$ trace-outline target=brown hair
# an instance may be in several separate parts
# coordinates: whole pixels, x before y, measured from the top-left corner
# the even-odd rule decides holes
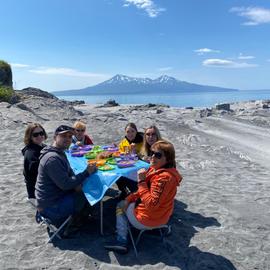
[[[166,158],[167,163],[166,164],[164,167],[169,168],[176,168],[175,154],[175,150],[173,144],[167,141],[163,140],[160,140],[158,141],[152,145],[151,150],[159,150],[163,151],[164,154]]]
[[[29,123],[25,131],[24,140],[24,144],[26,145],[30,145],[28,144],[32,143],[32,134],[35,128],[37,128],[37,127],[41,128],[44,133],[44,136],[46,140],[47,138],[47,134],[45,130],[42,126],[41,124],[37,123]]]
[[[129,127],[134,128],[132,129],[136,130],[137,133],[138,131],[136,125],[133,123],[131,122],[127,124],[125,128],[125,130]]]
[[[151,146],[148,144],[146,140],[146,136],[147,130],[152,129],[154,129],[157,139],[157,141],[161,140],[162,139],[160,133],[158,129],[155,125],[150,125],[152,126],[147,127],[145,130],[143,138],[143,144],[140,154],[143,156],[149,156],[151,152]]]
[[[83,121],[79,120],[75,122],[73,126],[73,128],[78,129],[86,129],[86,125]]]

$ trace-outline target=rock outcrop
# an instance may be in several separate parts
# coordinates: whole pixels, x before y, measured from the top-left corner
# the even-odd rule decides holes
[[[12,82],[12,73],[10,65],[4,61],[0,60],[0,85],[10,87],[12,88],[13,83]]]

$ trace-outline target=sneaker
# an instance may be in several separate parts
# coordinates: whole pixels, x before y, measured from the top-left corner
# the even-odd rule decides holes
[[[114,251],[120,254],[124,254],[128,253],[128,249],[127,244],[116,240],[115,241],[109,242],[105,245],[104,246],[105,249],[110,251]]]

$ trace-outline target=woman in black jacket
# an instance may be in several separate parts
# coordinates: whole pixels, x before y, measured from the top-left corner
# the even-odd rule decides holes
[[[25,179],[26,186],[28,195],[28,199],[32,199],[35,198],[35,187],[38,171],[40,151],[45,147],[44,141],[48,138],[44,128],[40,124],[36,123],[32,123],[27,126],[25,133],[24,140],[25,147],[21,150],[24,157],[24,168],[23,172]]]

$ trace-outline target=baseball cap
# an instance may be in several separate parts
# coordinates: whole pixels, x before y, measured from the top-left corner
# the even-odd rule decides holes
[[[74,134],[74,128],[66,125],[59,125],[61,126],[57,127],[57,129],[56,129],[54,134],[56,135],[60,134],[64,134],[65,133],[70,132]]]

